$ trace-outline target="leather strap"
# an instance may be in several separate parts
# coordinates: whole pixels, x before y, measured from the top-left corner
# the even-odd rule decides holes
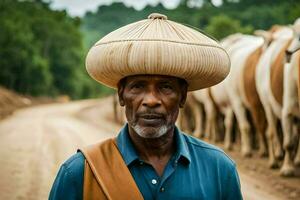
[[[86,160],[84,178],[84,186],[83,190],[84,196],[84,200],[91,199],[96,199],[93,197],[100,197],[105,195],[106,199],[113,200],[122,200],[126,199],[143,200],[143,197],[138,188],[132,176],[119,151],[116,142],[116,138],[112,139],[109,139],[103,142],[83,148],[78,150],[84,154]],[[96,182],[98,183],[98,189],[96,184],[92,184]],[[92,194],[98,192],[100,194]]]

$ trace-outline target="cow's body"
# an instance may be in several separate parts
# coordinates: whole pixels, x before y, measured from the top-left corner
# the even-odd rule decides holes
[[[248,58],[254,54],[256,55],[258,50],[265,44],[263,38],[254,36],[244,35],[241,39],[232,46],[229,52],[231,59],[231,70],[229,75],[225,82],[225,86],[230,102],[230,104],[236,117],[241,135],[242,154],[245,156],[250,156],[252,152],[251,139],[250,124],[247,118],[247,110],[251,107],[247,97],[246,88],[249,83],[244,83],[250,80],[249,78],[244,76],[246,70],[247,72],[249,66],[247,62],[248,62]]]
[[[269,164],[272,168],[278,166],[278,162],[276,158],[280,157],[282,154],[282,149],[280,140],[278,135],[277,128],[277,123],[281,116],[281,111],[282,107],[279,100],[283,96],[281,87],[283,74],[282,71],[282,65],[279,64],[283,62],[283,57],[282,55],[286,49],[290,41],[292,36],[292,32],[290,28],[286,27],[282,27],[275,31],[272,36],[273,40],[270,45],[262,55],[258,63],[256,74],[256,85],[259,96],[265,111],[268,125],[266,133],[267,137],[269,152]]]
[[[299,103],[299,93],[298,95],[299,87],[299,79],[300,57],[300,40],[299,42],[300,34],[300,18],[294,23],[294,36],[292,41],[287,50],[293,53],[290,60],[284,64],[284,69],[283,92],[281,119],[282,117],[282,126],[283,130],[285,155],[283,164],[281,168],[281,175],[286,176],[290,176],[294,174],[295,168],[293,164],[300,165],[300,154],[299,123],[300,116]],[[294,159],[294,163],[292,155],[293,151],[297,152]],[[297,145],[298,142],[298,148],[296,151]]]
[[[211,97],[214,104],[217,108],[217,110],[221,112],[224,116],[225,134],[224,141],[224,145],[226,149],[231,150],[232,148],[232,132],[234,117],[233,109],[231,105],[230,101],[226,87],[226,83],[228,79],[228,76],[224,81],[210,88],[210,97]],[[237,48],[235,46],[242,37],[244,35],[240,34],[235,34],[229,36],[221,41],[221,45],[226,49],[229,55],[232,55]],[[216,125],[216,118],[214,119]],[[215,133],[218,134],[220,133]]]

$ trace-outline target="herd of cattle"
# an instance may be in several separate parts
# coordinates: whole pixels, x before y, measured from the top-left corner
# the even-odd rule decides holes
[[[204,138],[216,142],[224,142],[224,147],[228,150],[233,149],[233,143],[238,143],[241,147],[241,152],[243,156],[250,157],[257,148],[260,156],[268,156],[270,168],[276,168],[281,166],[280,173],[283,176],[294,176],[296,165],[300,165],[300,92],[299,80],[300,68],[300,18],[295,21],[293,25],[285,26],[274,25],[270,30],[266,31],[261,30],[255,31],[254,35],[236,34],[231,35],[222,40],[221,44],[227,51],[231,59],[231,69],[227,78],[217,85],[210,88],[200,90],[189,93],[185,108],[181,110],[178,121],[178,125],[185,131],[197,137]],[[118,108],[116,100],[114,101],[115,115],[117,121],[122,121],[123,111]]]

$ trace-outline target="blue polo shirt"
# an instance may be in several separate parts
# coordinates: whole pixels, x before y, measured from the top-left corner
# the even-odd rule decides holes
[[[176,143],[176,151],[169,161],[162,176],[158,176],[153,167],[149,164],[140,159],[128,134],[128,125],[126,124],[117,137],[117,145],[125,162],[129,169],[137,185],[145,200],[172,200],[181,199],[218,200],[238,200],[242,199],[239,179],[235,164],[221,149],[197,139],[182,133],[176,128],[174,136]],[[79,152],[74,155],[70,158],[61,166],[50,193],[49,200],[57,200],[81,200],[83,196],[83,184],[84,158],[83,154]]]

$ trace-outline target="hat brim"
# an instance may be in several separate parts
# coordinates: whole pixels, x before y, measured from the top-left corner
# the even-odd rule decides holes
[[[223,48],[219,46],[196,43],[160,40],[121,40],[102,43],[98,43],[89,50],[86,60],[86,67],[89,74],[97,81],[109,87],[116,89],[119,81],[123,78],[127,76],[142,74],[157,75],[167,75],[181,78],[187,81],[189,85],[188,90],[191,91],[209,87],[219,83],[228,75],[230,68],[230,59],[227,53]]]

